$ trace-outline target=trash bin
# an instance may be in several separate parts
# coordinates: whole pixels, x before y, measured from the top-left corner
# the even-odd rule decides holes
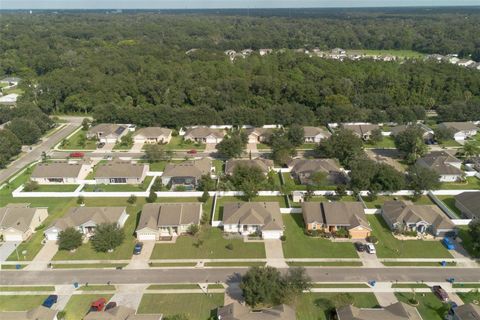
[[[78,288],[79,286],[78,282],[74,282],[73,286],[74,284],[74,288]]]
[[[441,266],[444,267],[448,264],[447,263],[446,261],[441,261]]]

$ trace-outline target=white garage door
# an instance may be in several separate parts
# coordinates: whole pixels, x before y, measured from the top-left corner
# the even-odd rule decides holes
[[[5,234],[4,237],[5,241],[23,241],[22,236],[19,234]]]
[[[263,239],[279,239],[281,237],[282,233],[281,231],[263,231],[262,234]]]
[[[49,240],[54,241],[58,240],[58,233],[54,232],[48,232],[50,233],[45,233],[45,235],[48,241]]]
[[[156,240],[156,238],[155,234],[139,234],[138,236],[138,240],[141,241],[154,240],[152,241]]]

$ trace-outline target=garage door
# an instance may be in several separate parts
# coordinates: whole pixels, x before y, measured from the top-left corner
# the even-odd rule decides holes
[[[154,234],[139,234],[138,236],[138,240],[140,241],[155,240],[156,240],[156,235]]]
[[[19,234],[5,234],[4,236],[4,240],[7,241],[23,241],[22,236]]]
[[[263,231],[262,234],[263,239],[278,239],[280,238],[282,234],[281,231]]]
[[[45,233],[45,235],[47,239],[47,240],[56,241],[58,238],[58,233],[54,232],[48,232],[50,233]]]

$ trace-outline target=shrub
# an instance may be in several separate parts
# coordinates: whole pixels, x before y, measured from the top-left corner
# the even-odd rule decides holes
[[[132,204],[136,203],[137,199],[137,197],[136,196],[132,194],[127,200],[128,203],[131,204]]]
[[[233,244],[231,243],[229,243],[224,247],[229,250],[233,250],[234,248]]]
[[[156,191],[150,190],[149,196],[146,199],[146,200],[148,203],[152,203],[156,201],[157,197],[157,194],[154,192]]]
[[[81,246],[83,237],[81,233],[77,230],[73,228],[68,228],[63,231],[60,232],[58,236],[58,240],[59,250],[73,250]]]
[[[418,235],[417,231],[405,231],[403,234],[406,236],[412,237],[416,237]]]
[[[376,238],[374,235],[371,235],[367,237],[367,241],[371,243],[375,243],[374,244],[378,242],[377,236]]]
[[[286,235],[282,235],[280,238],[281,241],[286,241]]]
[[[335,232],[335,236],[343,238],[349,238],[350,235],[349,234],[348,230],[344,229],[339,229]]]
[[[79,196],[77,199],[77,204],[82,205],[80,204],[84,204],[84,197],[83,196]]]
[[[111,224],[99,224],[96,228],[94,236],[91,239],[91,243],[94,250],[98,252],[106,252],[112,250],[121,245],[124,240],[125,236],[123,230],[118,227],[116,223]]]
[[[151,187],[151,190],[156,191],[161,191],[163,189],[163,185],[162,181],[160,177],[156,177]]]
[[[187,232],[187,233],[193,236],[195,236],[199,231],[199,226],[195,224],[192,224],[188,227]]]
[[[210,196],[207,190],[205,190],[200,198],[200,201],[205,203],[206,202],[207,202]]]
[[[45,228],[45,224],[41,224],[35,228],[35,231],[37,231],[41,230]]]
[[[36,190],[39,188],[38,182],[29,180],[31,181],[26,182],[24,186],[24,191],[29,192]]]
[[[179,185],[175,187],[174,191],[182,192],[187,191],[187,190],[186,186],[180,185]]]

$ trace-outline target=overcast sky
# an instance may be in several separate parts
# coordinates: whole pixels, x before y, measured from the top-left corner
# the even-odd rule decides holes
[[[460,6],[475,5],[480,6],[480,0],[278,0],[274,1],[270,0],[212,0],[208,1],[202,0],[15,0],[11,1],[7,0],[0,0],[0,9],[96,9],[101,8],[130,9],[182,9],[186,8],[190,9],[203,8],[279,8],[310,7],[381,7],[404,6]]]

